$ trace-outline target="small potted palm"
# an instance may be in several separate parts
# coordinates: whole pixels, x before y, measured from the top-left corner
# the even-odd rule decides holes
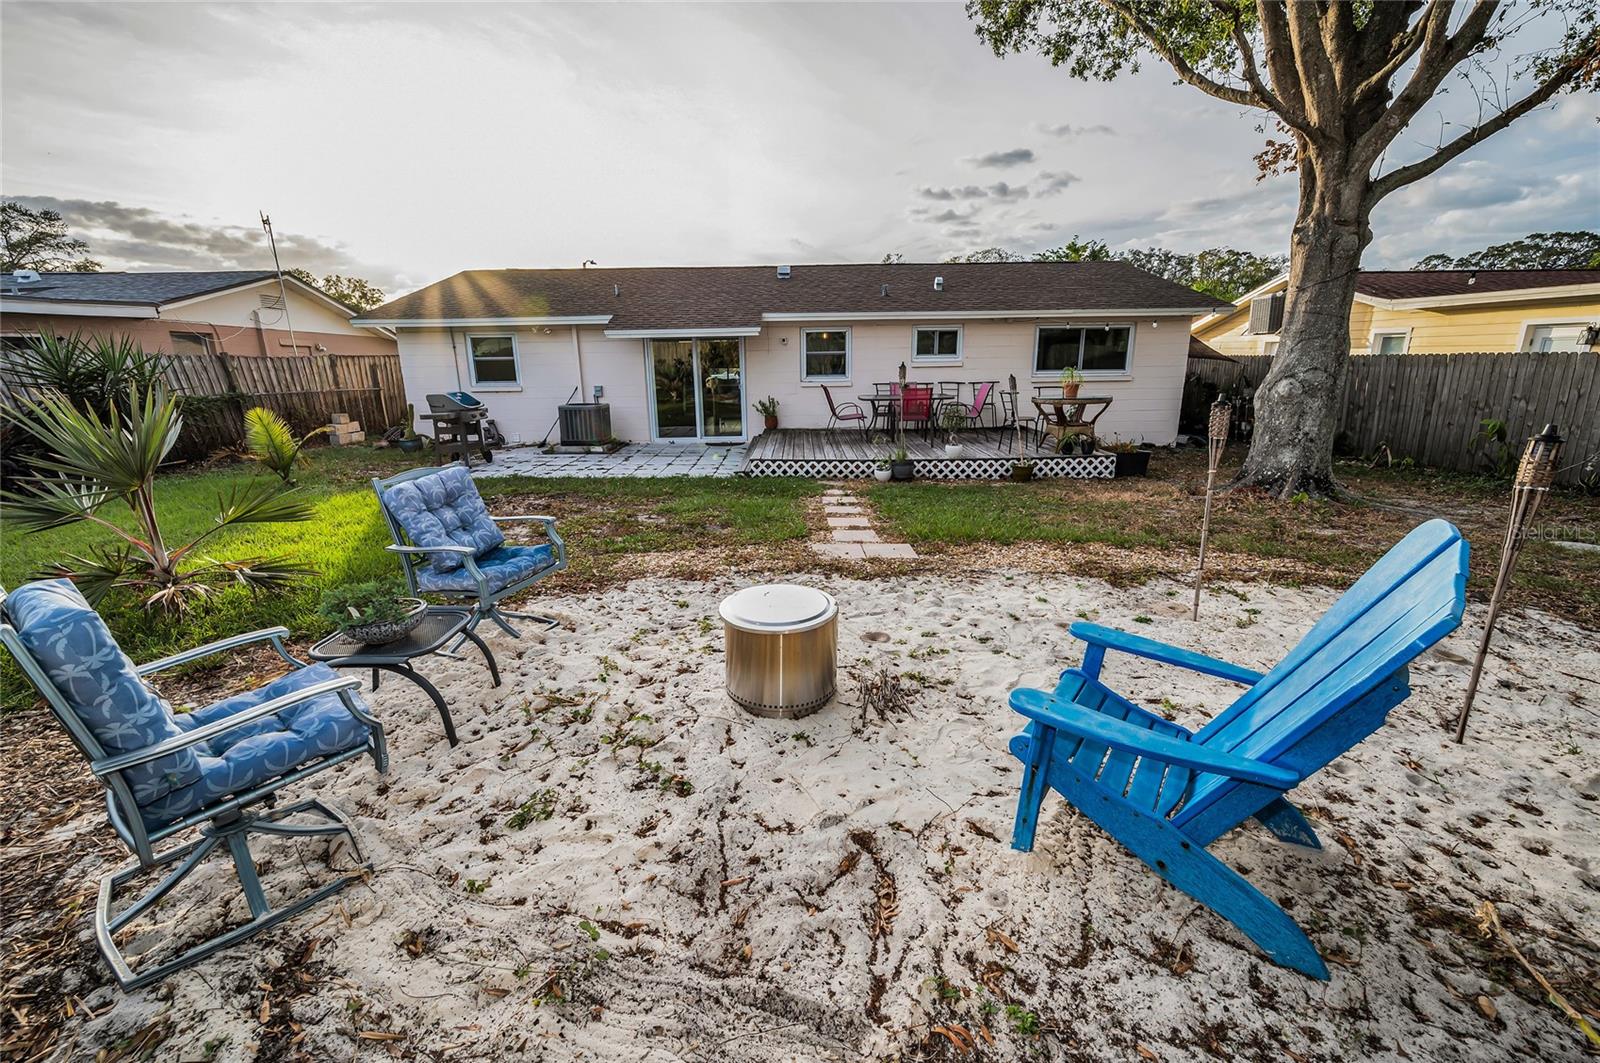
[[[1067,367],[1060,373],[1059,382],[1063,399],[1074,399],[1078,397],[1082,379],[1081,373],[1075,367]]]
[[[1010,470],[1010,479],[1015,482],[1028,482],[1033,478],[1034,464],[1026,453],[1023,427],[1019,420],[1016,430],[1016,455]]]
[[[765,430],[770,431],[776,430],[779,424],[778,417],[779,400],[770,395],[754,404],[756,411],[763,417]]]
[[[946,459],[955,459],[960,457],[965,447],[958,441],[957,432],[968,424],[968,418],[966,409],[958,402],[949,402],[942,406],[939,415],[940,426],[947,432],[947,438],[943,448]]]
[[[892,477],[892,467],[890,459],[886,457],[882,457],[875,460],[873,468],[873,475],[878,482],[888,482]]]
[[[381,645],[401,639],[420,623],[425,613],[426,604],[422,599],[406,596],[403,587],[395,580],[376,580],[330,588],[323,593],[319,607],[320,615],[348,638],[365,645]]]

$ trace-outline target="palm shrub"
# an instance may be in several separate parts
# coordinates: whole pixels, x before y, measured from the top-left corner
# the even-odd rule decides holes
[[[231,580],[255,589],[276,587],[311,573],[311,568],[280,558],[251,558],[224,562],[198,553],[199,545],[220,530],[234,525],[306,520],[312,510],[283,484],[258,478],[219,493],[212,526],[183,545],[171,546],[161,532],[154,487],[157,472],[176,443],[183,423],[174,398],[160,385],[129,391],[126,411],[113,404],[103,411],[80,409],[59,393],[26,402],[15,413],[20,424],[47,448],[34,462],[41,471],[27,477],[25,490],[4,495],[8,515],[22,527],[37,531],[88,521],[114,536],[113,542],[64,559],[40,574],[40,578],[67,577],[80,585],[89,600],[96,603],[114,588],[127,588],[143,596],[145,607],[181,612],[191,601],[216,592],[218,581]],[[124,529],[106,517],[105,508],[120,500],[132,510],[133,530]]]
[[[303,437],[297,438],[287,422],[275,412],[263,407],[253,407],[244,414],[244,434],[246,450],[250,456],[279,476],[285,485],[293,485],[293,471],[297,465],[308,464],[309,460],[302,452],[307,443],[316,436],[327,431],[325,427],[317,428]]]
[[[63,338],[48,332],[31,338],[27,344],[8,351],[6,371],[13,383],[31,391],[58,394],[81,412],[115,408],[126,413],[132,393],[144,394],[159,384],[170,359],[146,351],[129,335],[85,336],[79,332]]]

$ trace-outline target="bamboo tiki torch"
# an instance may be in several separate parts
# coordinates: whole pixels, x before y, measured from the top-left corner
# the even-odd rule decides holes
[[[1491,595],[1485,624],[1472,670],[1466,695],[1457,722],[1454,742],[1462,744],[1504,592],[1516,563],[1529,523],[1552,485],[1564,439],[1558,435],[1556,424],[1548,424],[1540,434],[1528,440],[1513,483],[1511,509],[1497,574]]]
[[[1192,619],[1198,621],[1204,564],[1208,540],[1214,487],[1217,468],[1226,444],[1229,430],[1232,408],[1230,403],[1220,399],[1211,405],[1208,429],[1208,469],[1201,535],[1195,580]]]

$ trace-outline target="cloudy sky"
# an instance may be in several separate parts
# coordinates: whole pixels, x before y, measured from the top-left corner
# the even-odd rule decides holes
[[[975,37],[959,4],[502,6],[7,4],[0,6],[0,191],[64,213],[110,269],[257,268],[269,264],[256,211],[273,215],[286,265],[364,275],[396,291],[469,267],[872,261],[891,251],[921,261],[997,244],[1026,252],[1055,245],[1076,233],[1128,247],[1286,249],[1295,179],[1256,181],[1252,156],[1260,147],[1259,116],[1176,85],[1157,63],[1111,84],[1075,82],[1034,55],[996,59]],[[1600,143],[1594,98],[1566,96],[1380,207],[1368,267],[1405,267],[1432,250],[1464,250],[1543,229],[1600,228]],[[1460,89],[1403,136],[1395,155],[1420,153],[1477,105]]]

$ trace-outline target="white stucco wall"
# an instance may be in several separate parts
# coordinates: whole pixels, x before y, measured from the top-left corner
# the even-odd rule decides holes
[[[401,329],[399,343],[408,400],[425,411],[427,393],[467,389],[482,398],[508,438],[534,443],[543,438],[580,379],[572,328],[555,326],[547,332],[541,328],[455,330],[455,355],[446,329]],[[835,399],[852,401],[876,382],[895,380],[902,360],[912,381],[1005,381],[1009,373],[1017,376],[1025,416],[1030,414],[1033,385],[1056,383],[1055,375],[1032,376],[1036,327],[1060,321],[964,321],[961,364],[936,366],[911,363],[914,322],[840,324],[852,334],[850,382],[834,386]],[[1081,393],[1113,396],[1114,402],[1099,423],[1102,437],[1165,444],[1174,440],[1187,358],[1189,319],[1168,317],[1153,325],[1152,319],[1105,319],[1106,323],[1131,325],[1135,329],[1128,375],[1086,380]],[[827,326],[809,325],[766,325],[759,336],[745,338],[746,414],[752,435],[761,431],[752,404],[769,394],[780,401],[780,421],[783,427],[824,427],[829,417],[821,387],[801,381],[800,329]],[[601,328],[580,328],[584,385],[580,399],[587,401],[595,384],[604,387],[616,437],[640,442],[652,436],[648,405],[647,340],[607,338]],[[521,380],[516,386],[475,385],[469,377],[465,340],[467,333],[513,333]]]

